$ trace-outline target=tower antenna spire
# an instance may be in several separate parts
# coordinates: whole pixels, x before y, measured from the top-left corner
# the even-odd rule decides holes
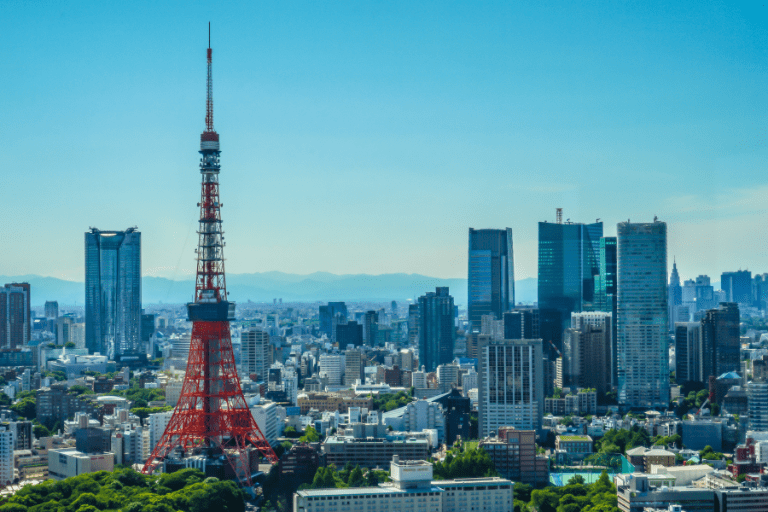
[[[206,127],[205,132],[210,133],[215,133],[213,125],[213,107],[212,84],[212,50],[210,46],[210,21],[209,24],[209,43],[207,51],[207,91],[206,114]]]

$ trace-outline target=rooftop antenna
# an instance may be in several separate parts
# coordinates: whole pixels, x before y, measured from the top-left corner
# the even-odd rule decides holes
[[[210,50],[211,45],[210,42],[211,38],[211,34],[210,21],[208,25],[209,31],[209,39],[208,37],[209,41],[208,47]]]

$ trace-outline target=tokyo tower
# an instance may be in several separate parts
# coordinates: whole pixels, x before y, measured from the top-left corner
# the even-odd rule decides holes
[[[194,302],[188,304],[188,317],[193,324],[188,362],[180,398],[162,437],[145,464],[142,472],[151,473],[167,458],[179,459],[185,456],[198,455],[214,459],[225,457],[241,484],[251,486],[250,454],[255,449],[272,463],[278,460],[255,421],[243,396],[236,369],[231,339],[229,321],[234,319],[235,303],[228,301],[225,279],[219,193],[220,153],[219,135],[213,128],[212,55],[209,24],[209,46],[207,50],[207,84],[206,127],[201,136],[201,152],[200,169],[202,180],[197,255],[196,281]]]

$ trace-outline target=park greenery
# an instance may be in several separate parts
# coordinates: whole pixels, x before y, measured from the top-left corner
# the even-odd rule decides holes
[[[616,490],[609,478],[607,472],[603,472],[595,484],[584,484],[583,478],[578,475],[574,477],[564,487],[548,487],[537,490],[531,490],[530,486],[522,484],[515,484],[514,493],[514,512],[618,512]]]
[[[301,485],[298,489],[348,488],[361,487],[372,487],[387,481],[389,477],[389,472],[381,470],[372,470],[348,463],[340,471],[332,464],[326,467],[319,467],[316,472],[311,483]]]
[[[320,435],[315,428],[310,425],[305,428],[304,435],[298,438],[300,442],[308,443],[319,442],[320,440]]]
[[[647,447],[651,445],[651,438],[645,429],[638,425],[634,425],[630,430],[624,429],[612,429],[606,432],[604,436],[595,442],[595,452],[606,454],[624,454],[626,451],[639,446]]]
[[[60,481],[49,480],[37,485],[26,486],[12,496],[3,498],[0,512],[95,512],[99,511],[142,512],[203,512],[213,510],[221,512],[244,512],[246,495],[233,482],[207,478],[199,469],[185,469],[173,473],[154,476],[143,475],[129,468],[119,468],[111,472],[101,471],[70,478]]]
[[[715,452],[711,446],[707,445],[700,453],[701,460],[711,460],[718,461],[723,459],[723,453],[719,452]]]
[[[493,462],[485,450],[476,447],[468,448],[459,444],[447,452],[444,461],[434,461],[433,473],[436,480],[444,480],[460,478],[471,478],[499,476],[495,470]]]
[[[379,410],[386,412],[402,407],[414,400],[412,396],[405,391],[401,391],[397,393],[383,393],[372,396],[373,400],[373,406],[374,410]]]
[[[707,400],[708,392],[705,388],[698,391],[690,391],[683,397],[682,395],[678,400],[678,404],[675,413],[681,417],[690,412],[695,413],[703,404]]]

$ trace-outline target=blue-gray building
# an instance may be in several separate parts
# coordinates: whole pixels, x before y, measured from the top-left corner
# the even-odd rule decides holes
[[[98,352],[112,359],[129,361],[144,355],[141,345],[141,234],[134,227],[123,231],[102,231],[92,227],[90,232],[85,232],[85,305],[86,321],[85,338],[86,346],[91,354]]]
[[[468,278],[468,318],[470,322],[470,326],[479,332],[482,315],[494,315],[497,319],[501,319],[503,314],[515,306],[514,277],[514,266],[512,232],[512,228],[500,229],[484,229],[476,230],[469,227]]]
[[[722,445],[724,424],[718,421],[704,420],[698,420],[694,421],[683,421],[682,430],[682,443],[686,448],[694,450],[701,450],[707,446],[711,446],[714,451],[718,452],[722,452]]]
[[[636,223],[622,222],[617,225],[618,243],[617,271],[618,363],[618,398],[620,404],[634,408],[667,408],[670,400],[668,343],[667,236],[666,223],[655,220],[651,223]]]
[[[345,302],[329,302],[327,305],[319,307],[319,329],[321,333],[325,333],[328,338],[335,341],[334,334],[334,327],[339,324],[347,322],[348,311]]]
[[[454,313],[454,299],[449,293],[449,287],[437,287],[435,292],[430,292],[419,298],[419,363],[425,367],[427,372],[435,371],[438,365],[449,364],[453,359],[453,354],[455,338]]]

